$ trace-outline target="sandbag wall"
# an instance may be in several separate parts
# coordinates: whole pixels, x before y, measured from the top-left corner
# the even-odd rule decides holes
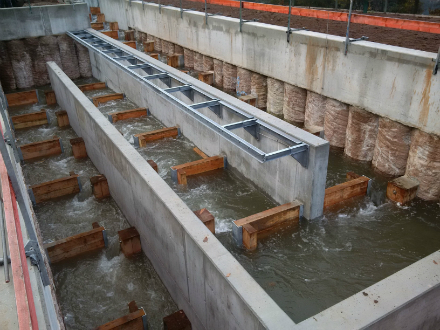
[[[46,62],[53,61],[59,65],[68,76],[72,79],[91,77],[91,68],[89,54],[88,50],[83,46],[75,42],[71,38],[66,35],[53,35],[46,36],[5,41],[0,41],[0,81],[5,91],[41,86],[49,84],[49,78],[46,66]]]

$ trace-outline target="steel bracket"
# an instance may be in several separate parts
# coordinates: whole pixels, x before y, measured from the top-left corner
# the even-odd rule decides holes
[[[439,49],[436,60],[434,61],[436,62],[433,69],[433,75],[436,75],[438,71],[440,64],[440,46]]]
[[[287,36],[287,41],[289,44],[290,40],[290,36],[293,32],[302,31],[310,31],[307,28],[303,27],[301,28],[288,28],[286,32]]]

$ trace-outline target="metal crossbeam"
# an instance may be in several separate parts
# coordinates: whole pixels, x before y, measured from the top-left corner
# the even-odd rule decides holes
[[[156,79],[161,79],[169,77],[168,73],[161,73],[157,74],[144,76],[142,78],[149,80]]]
[[[189,106],[193,109],[198,109],[208,107],[219,105],[219,100],[215,99],[216,100],[212,100],[198,103],[196,103]]]
[[[192,89],[191,85],[181,85],[183,86],[178,86],[162,90],[169,93],[170,93],[174,92],[190,90]]]
[[[147,64],[138,64],[136,65],[130,65],[126,67],[127,69],[132,70],[137,69],[150,68],[151,66]]]

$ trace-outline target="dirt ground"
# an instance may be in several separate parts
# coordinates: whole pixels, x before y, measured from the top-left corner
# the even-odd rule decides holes
[[[358,38],[362,36],[367,36],[369,41],[408,48],[437,53],[440,45],[440,34],[411,31],[360,24],[351,23],[350,26],[350,38]],[[347,22],[342,22],[305,17],[291,15],[291,28],[305,28],[311,31],[332,34],[330,35],[345,36],[346,32]],[[255,19],[259,19],[259,22],[287,27],[288,15],[247,9],[243,9],[243,19],[248,20]],[[239,18],[239,8],[208,4],[207,11],[212,14],[220,13],[224,16],[230,17]],[[182,6],[186,9],[193,9],[204,12],[204,3],[194,2],[182,0]],[[161,0],[161,4],[180,7],[180,0]],[[407,15],[398,15],[407,18]]]

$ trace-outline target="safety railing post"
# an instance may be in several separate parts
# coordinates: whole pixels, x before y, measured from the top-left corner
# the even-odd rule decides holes
[[[240,22],[240,32],[242,32],[242,27],[243,23],[242,16],[242,0],[240,0],[239,14]]]
[[[291,14],[292,0],[289,0],[289,7],[288,22],[287,29],[286,34],[287,32],[287,41],[289,44],[290,40],[290,34],[292,33],[291,30],[290,26],[291,18]]]
[[[350,43],[349,36],[349,31],[350,23],[352,12],[353,0],[350,0],[349,14],[348,19],[346,35],[345,48],[344,54],[347,55],[348,47],[349,41]]]

